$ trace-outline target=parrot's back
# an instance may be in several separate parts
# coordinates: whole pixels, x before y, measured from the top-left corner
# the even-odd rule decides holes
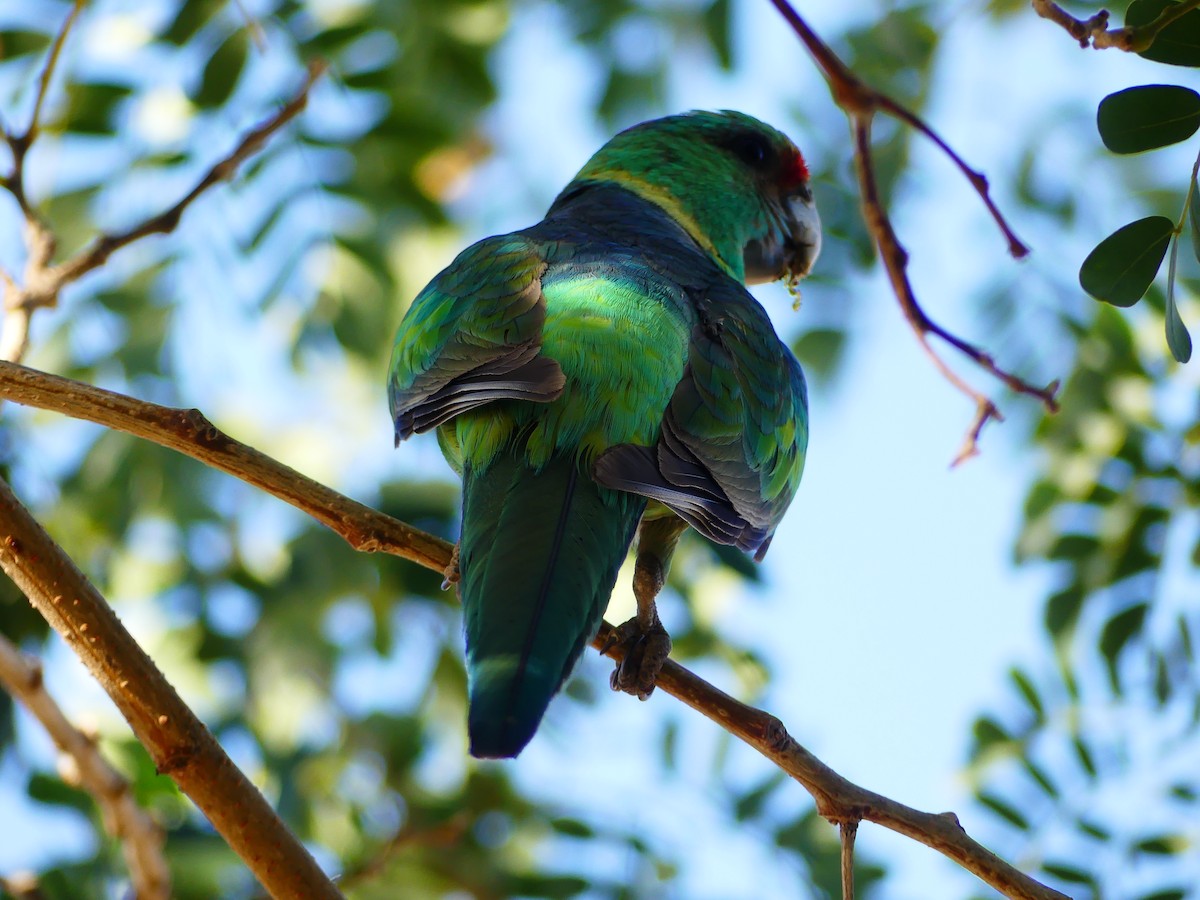
[[[591,476],[591,465],[602,451],[624,442],[651,446],[658,438],[662,414],[684,370],[692,320],[678,284],[649,266],[640,247],[613,243],[610,231],[586,231],[587,216],[576,212],[567,231],[549,221],[525,233],[549,248],[541,282],[546,308],[540,353],[561,365],[565,383],[560,397],[550,402],[499,401],[468,411],[442,426],[442,444],[464,477],[463,529],[460,544],[461,593],[464,606],[469,686],[468,728],[473,756],[514,757],[534,734],[547,706],[599,625],[646,501],[644,497],[599,486]]]
[[[762,555],[799,479],[807,435],[805,390],[798,366],[744,286],[666,209],[618,185],[575,182],[560,195],[544,220],[530,229],[486,239],[468,248],[418,296],[401,324],[393,354],[389,393],[398,440],[435,428],[444,454],[464,480],[463,523],[459,551],[460,589],[466,617],[470,752],[481,757],[515,757],[533,735],[551,699],[596,631],[648,497],[664,505],[706,537]]]

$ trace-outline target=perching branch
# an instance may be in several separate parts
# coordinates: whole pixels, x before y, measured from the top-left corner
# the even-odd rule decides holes
[[[1083,21],[1073,16],[1052,0],[1032,0],[1032,7],[1038,15],[1059,25],[1078,41],[1082,48],[1104,49],[1113,48],[1128,52],[1139,53],[1149,48],[1163,29],[1200,5],[1200,0],[1185,0],[1165,7],[1155,19],[1141,26],[1127,26],[1109,29],[1110,13],[1106,10],[1102,10]]]
[[[112,699],[162,774],[168,775],[190,797],[272,897],[299,900],[342,897],[303,845],[293,836],[250,780],[239,770],[117,618],[111,607],[15,496],[5,481],[0,480],[0,566],[73,650]]]
[[[198,411],[167,408],[13,364],[0,362],[0,396],[28,406],[52,410],[128,432],[217,467],[286,501],[330,527],[355,548],[388,552],[414,561],[442,573],[451,561],[452,544],[362,505],[295,472],[288,467],[216,430]],[[847,781],[798,744],[775,716],[741,703],[670,660],[658,678],[658,686],[759,751],[799,783],[814,797],[820,814],[836,824],[872,821],[938,850],[1011,898],[1031,900],[1065,900],[1064,895],[1045,887],[988,851],[968,836],[952,813],[933,814],[917,811]],[[612,629],[604,622],[592,645],[602,648]],[[615,660],[623,659],[621,647],[613,645],[606,654]],[[94,651],[89,644],[75,641],[75,649],[84,655]]]
[[[0,180],[0,185],[16,199],[25,221],[25,239],[27,255],[24,283],[19,285],[9,273],[0,272],[5,314],[0,342],[0,360],[21,361],[27,348],[30,319],[35,309],[55,306],[63,288],[103,265],[114,252],[153,234],[173,232],[188,207],[209,188],[232,177],[243,163],[261,149],[270,137],[298,115],[306,106],[310,89],[326,68],[324,62],[310,63],[304,82],[291,99],[271,116],[245,135],[234,149],[213,165],[191,190],[169,208],[124,231],[101,235],[72,257],[54,266],[52,260],[56,246],[53,234],[29,202],[24,182],[24,158],[38,133],[40,112],[46,89],[67,33],[81,4],[80,0],[69,15],[50,53],[39,87],[33,120],[22,135],[2,134],[3,139],[9,144],[14,160],[12,172]]]
[[[170,872],[162,852],[163,831],[135,801],[129,783],[102,755],[93,736],[87,735],[71,723],[45,687],[40,662],[26,655],[0,634],[0,684],[40,722],[63,755],[60,773],[67,782],[81,787],[91,795],[100,808],[105,830],[120,842],[137,900],[169,900],[171,893]]]
[[[343,495],[303,475],[255,449],[226,436],[196,409],[180,409],[162,406],[8,362],[0,361],[0,396],[25,405],[50,410],[137,436],[181,453],[234,476],[290,504],[330,528],[355,549],[366,552],[384,552],[405,558],[429,568],[444,569],[451,545]]]
[[[849,117],[854,137],[856,171],[860,188],[863,217],[882,260],[904,316],[929,357],[946,379],[975,403],[977,412],[954,465],[976,454],[979,434],[990,419],[1002,419],[992,399],[969,385],[950,368],[930,344],[930,334],[946,342],[1015,392],[1036,397],[1050,413],[1057,411],[1057,381],[1039,388],[999,366],[990,354],[956,336],[932,321],[918,302],[907,276],[908,255],[895,233],[879,193],[871,149],[870,126],[876,112],[882,112],[917,130],[947,155],[976,191],[1004,236],[1010,253],[1018,259],[1029,253],[992,200],[985,175],[971,168],[925,121],[897,101],[863,83],[819,37],[786,0],[770,0],[803,42],[828,82],[835,102]]]

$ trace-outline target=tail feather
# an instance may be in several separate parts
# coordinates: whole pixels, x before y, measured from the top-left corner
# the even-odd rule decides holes
[[[471,754],[481,757],[515,757],[534,735],[548,704],[597,629],[645,501],[637,496],[600,488],[571,457],[558,457],[537,473],[515,454],[496,459],[483,474],[464,471],[464,527],[460,552],[469,682],[468,728]]]

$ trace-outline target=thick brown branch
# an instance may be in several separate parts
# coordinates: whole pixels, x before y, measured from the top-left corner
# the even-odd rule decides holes
[[[1142,52],[1149,48],[1165,28],[1200,5],[1200,0],[1187,0],[1167,6],[1155,19],[1141,26],[1127,26],[1109,29],[1110,13],[1104,9],[1086,19],[1077,19],[1052,0],[1032,0],[1032,7],[1038,15],[1057,24],[1070,34],[1083,48],[1104,49],[1113,48],[1128,52]]]
[[[974,402],[977,413],[954,463],[960,462],[976,454],[978,436],[988,420],[1000,417],[994,402],[961,379],[931,347],[928,338],[931,333],[946,342],[1012,390],[1038,398],[1049,412],[1057,411],[1056,382],[1042,389],[1001,368],[990,355],[946,330],[930,319],[918,302],[907,276],[908,256],[895,233],[878,190],[870,144],[870,126],[875,113],[882,112],[910,126],[935,144],[956,166],[976,191],[1004,236],[1011,254],[1019,259],[1029,253],[992,200],[985,175],[971,168],[949,144],[916,114],[888,96],[864,84],[813,31],[787,0],[770,0],[804,44],[829,83],[835,101],[849,117],[854,137],[856,171],[859,181],[864,221],[878,250],[903,313],[925,351],[945,378]]]
[[[227,437],[211,426],[197,411],[172,410],[12,364],[0,363],[0,397],[103,424],[135,435],[209,463],[310,513],[358,547],[401,555],[441,574],[451,564],[453,545],[364,506]],[[952,814],[923,813],[856,786],[832,771],[792,739],[777,718],[737,701],[670,660],[658,679],[658,686],[758,750],[810,791],[821,814],[835,823],[869,820],[910,837],[943,853],[1010,897],[1034,900],[1064,900],[1063,895],[1042,886],[968,837]],[[592,645],[598,649],[606,644],[613,628],[604,622]],[[624,657],[620,646],[612,646],[606,655],[618,660]],[[370,535],[370,539],[358,544],[347,535]]]
[[[195,409],[180,409],[161,406],[0,360],[0,397],[104,425],[173,449],[230,474],[298,508],[334,531],[357,550],[393,554],[442,571],[449,560],[452,545],[351,499],[303,475],[256,450],[225,435]]]
[[[80,786],[90,794],[100,808],[106,830],[120,841],[134,891],[139,900],[167,900],[171,895],[170,873],[162,851],[164,836],[162,830],[135,801],[129,783],[101,754],[95,740],[74,726],[45,688],[40,663],[24,654],[4,637],[0,635],[0,684],[40,722],[65,758],[70,760],[70,775],[63,778]]]
[[[274,898],[341,898],[307,850],[294,838],[257,789],[235,765],[121,623],[109,605],[11,491],[6,482],[0,481],[0,565],[38,610],[72,648],[116,704],[161,773],[169,775],[193,801]]]

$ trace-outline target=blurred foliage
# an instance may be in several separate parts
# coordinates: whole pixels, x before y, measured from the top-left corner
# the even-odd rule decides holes
[[[969,772],[978,802],[993,822],[994,850],[1022,864],[1073,898],[1127,897],[1143,900],[1192,897],[1200,880],[1194,824],[1200,792],[1193,760],[1200,747],[1200,682],[1195,654],[1200,527],[1194,512],[1200,500],[1200,438],[1195,387],[1165,355],[1161,336],[1165,329],[1171,356],[1183,363],[1192,348],[1179,316],[1176,292],[1194,303],[1197,284],[1176,271],[1177,246],[1195,197],[1194,183],[1182,201],[1180,222],[1154,214],[1188,176],[1159,168],[1150,173],[1129,171],[1129,197],[1120,215],[1144,214],[1100,242],[1083,263],[1078,279],[1090,294],[1109,303],[1058,312],[1059,323],[1041,337],[1069,374],[1061,395],[1062,411],[1039,422],[1032,437],[1044,455],[1036,480],[1027,493],[1015,560],[1047,571],[1052,587],[1044,606],[1045,640],[1032,660],[1010,669],[1004,701],[974,722]],[[1141,152],[1191,136],[1196,127],[1163,130],[1163,118],[1187,117],[1190,90],[1146,87],[1112,94],[1100,102],[1098,138],[1115,153]],[[1142,52],[1147,59],[1190,67],[1200,17],[1191,12],[1165,33],[1169,47]],[[1128,10],[1126,22],[1143,23],[1167,5],[1166,0],[1137,0]],[[1024,198],[1071,224],[1073,208],[1041,204],[1032,195]],[[1170,270],[1165,286],[1155,279],[1170,243]],[[1064,273],[1059,273],[1063,295],[1071,291]]]
[[[446,236],[458,185],[492,154],[486,116],[500,97],[499,54],[516,17],[550,9],[524,0],[426,0],[346,2],[167,0],[139,6],[97,0],[85,8],[65,50],[31,158],[32,198],[58,236],[61,258],[101,231],[126,228],[178,198],[251,127],[287,100],[309,58],[328,60],[331,74],[313,90],[309,112],[248,164],[230,187],[213,190],[188,210],[178,231],[125,251],[36,322],[32,364],[164,403],[202,406],[226,427],[280,457],[327,443],[337,428],[316,407],[325,402],[385,422],[381,376],[392,332],[413,289],[413,261]],[[399,561],[356,554],[325,530],[217,472],[127,436],[6,407],[0,437],[10,475],[50,529],[97,582],[219,738],[354,897],[642,897],[667,893],[686,867],[665,833],[612,825],[597,811],[545,799],[502,766],[467,763],[459,614],[437,575]],[[585,51],[600,76],[594,112],[603,132],[662,110],[674,55],[683,48],[717,71],[735,66],[730,0],[684,5],[574,0],[563,5],[566,42]],[[169,831],[166,849],[178,898],[253,897],[256,887],[236,859],[118,722],[106,720],[104,746],[133,783],[136,796]],[[7,696],[0,707],[0,750],[35,804],[92,822],[98,839],[90,850],[53,858],[39,874],[44,897],[122,897],[127,890],[118,844],[104,837],[94,805],[25,749]],[[742,555],[690,539],[680,549],[669,586],[676,654],[726,669],[724,679],[751,700],[767,681],[766,663],[752,650],[718,637],[712,609],[686,602],[705,584],[753,584],[758,572]],[[722,789],[711,803],[732,825],[750,822],[787,869],[795,895],[837,896],[837,842],[802,795],[777,808],[766,800],[779,781]],[[33,0],[0,14],[0,100],[6,125],[27,121],[46,50],[68,7],[57,0]],[[383,511],[448,538],[456,534],[457,488],[416,471],[381,484],[360,473],[359,458],[332,463],[321,457],[328,480],[351,482]],[[893,14],[895,28],[858,30],[847,38],[854,59],[886,59],[878,73],[906,69],[909,96],[923,99],[935,36],[915,11]],[[3,632],[40,656],[53,646],[43,625],[7,582],[0,590]],[[797,343],[836,371],[844,320],[836,319]],[[22,248],[13,230],[0,241],[0,266],[20,272]],[[838,229],[863,262],[871,258],[860,226],[849,216]],[[596,692],[580,677],[557,704],[588,704]],[[889,191],[906,151],[899,132],[889,138]],[[883,873],[861,853],[861,897]],[[370,472],[384,472],[386,440],[362,456]],[[662,770],[670,773],[674,730],[664,732]],[[320,396],[315,389],[335,369],[343,381]],[[832,184],[842,160],[832,158],[818,177]],[[650,35],[649,51],[629,45]]]
[[[197,202],[176,234],[131,248],[36,321],[33,364],[160,402],[198,405],[233,432],[423,529],[454,537],[458,489],[428,472],[432,457],[415,447],[403,476],[382,468],[385,441],[347,459],[346,419],[385,418],[380,373],[401,308],[451,238],[459,189],[494,151],[490,117],[503,99],[502,51],[522,17],[552,9],[529,0],[158,2],[140,6],[97,0],[83,12],[48,107],[33,196],[69,254],[98,230],[125,227],[179,197],[244,131],[283,103],[311,57],[332,64],[306,115],[224,188]],[[600,810],[551,799],[504,767],[466,762],[459,614],[436,575],[399,561],[361,556],[299,515],[196,463],[120,435],[6,407],[0,430],[0,461],[49,527],[114,602],[232,754],[355,897],[669,897],[699,861],[678,855],[670,828],[612,823]],[[1061,413],[1040,423],[1031,438],[1044,457],[1027,498],[1017,560],[1052,573],[1043,644],[1010,673],[1008,695],[975,723],[969,773],[991,830],[977,837],[1076,896],[1183,898],[1200,879],[1194,851],[1200,694],[1194,660],[1200,449],[1195,397],[1155,340],[1179,317],[1173,290],[1196,294],[1184,268],[1164,293],[1148,275],[1132,310],[1064,302],[1050,327],[1031,327],[1014,291],[1001,287],[977,303],[1008,355],[1068,373]],[[737,3],[572,0],[552,8],[565,42],[546,53],[583,53],[597,73],[591,115],[602,133],[658,113],[680,67],[738,68]],[[752,835],[790,874],[780,896],[838,897],[836,833],[816,816],[810,801],[766,765],[732,767],[726,739],[711,754],[708,782],[689,765],[688,786],[736,833]],[[808,152],[826,221],[826,254],[812,290],[844,294],[846,302],[820,305],[791,344],[814,376],[837,382],[855,313],[852,278],[874,261],[859,219],[842,131]],[[677,654],[713,667],[751,701],[769,678],[768,661],[719,633],[708,595],[752,584],[756,572],[741,556],[694,539],[681,545],[666,597]],[[104,746],[169,833],[167,852],[182,897],[254,896],[246,871],[118,724],[104,722]],[[935,4],[903,4],[828,40],[866,80],[919,107],[929,99],[943,15]],[[26,121],[43,56],[66,4],[33,0],[0,12],[0,106],[5,124]],[[7,699],[0,696],[0,749],[33,802],[101,828],[93,805],[30,750]],[[1087,187],[1042,176],[1040,135],[1014,136],[1015,199],[1064,230],[1084,229]],[[101,836],[89,849],[50,860],[39,874],[45,897],[123,896],[120,848]],[[876,149],[884,195],[901,199],[911,134],[880,121]],[[7,582],[0,589],[3,632],[41,655],[50,647],[44,626]],[[1130,204],[1149,217],[1183,182],[1173,172],[1130,175]],[[658,744],[657,775],[678,780],[686,747],[678,719],[666,719]],[[550,713],[568,716],[596,694],[585,667]],[[881,896],[888,882],[859,845],[859,897]],[[13,230],[0,233],[0,266],[19,271],[21,254]],[[1028,1],[992,0],[993,16],[1028,15]],[[1073,274],[1061,272],[1060,297],[1080,296]]]

